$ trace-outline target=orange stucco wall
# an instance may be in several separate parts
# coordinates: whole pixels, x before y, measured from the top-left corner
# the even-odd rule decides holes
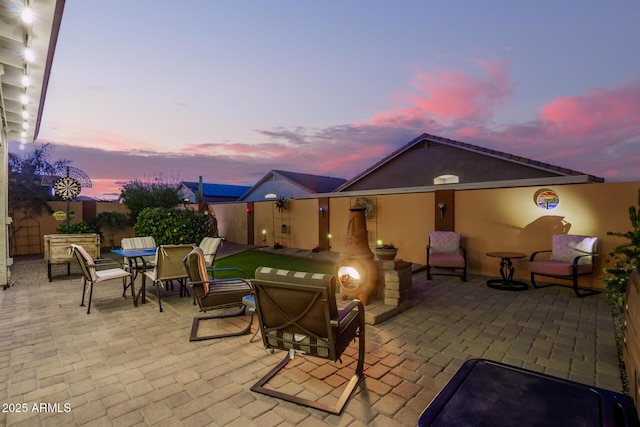
[[[245,203],[226,203],[224,204],[210,205],[209,210],[213,212],[217,218],[218,230],[219,235],[224,237],[230,241],[245,244],[247,243],[247,212]]]
[[[499,260],[485,256],[487,251],[517,251],[530,255],[533,251],[550,248],[552,235],[564,232],[598,236],[600,257],[595,260],[597,272],[610,265],[607,255],[613,248],[625,240],[607,235],[608,231],[627,231],[630,227],[628,207],[636,204],[640,182],[626,183],[557,185],[544,187],[556,191],[560,197],[560,204],[555,210],[545,211],[535,204],[534,196],[543,186],[476,190],[459,190],[455,192],[455,230],[461,232],[468,255],[470,273],[491,276],[498,276]],[[418,193],[367,196],[375,205],[375,214],[367,223],[371,247],[379,239],[399,247],[398,258],[424,265],[429,231],[433,231],[436,212],[433,192]],[[319,244],[317,225],[317,199],[288,200],[291,229],[290,247],[311,248]],[[330,218],[331,250],[340,252],[344,245],[350,207],[357,197],[345,196],[330,198],[328,214]],[[255,243],[272,245],[274,241],[274,201],[255,202]],[[528,280],[527,263],[526,259],[514,260],[516,278]],[[586,277],[580,280],[586,286],[603,287],[598,274],[591,277]],[[265,240],[261,231],[266,229]]]
[[[560,204],[555,210],[545,211],[534,204],[534,194],[543,187],[497,189],[456,192],[456,230],[462,232],[465,238],[471,272],[486,275],[497,275],[498,260],[486,257],[485,253],[489,251],[508,250],[529,254],[536,250],[550,249],[551,235],[564,233],[590,235],[599,237],[599,252],[601,256],[595,260],[597,272],[611,265],[607,260],[607,254],[624,240],[614,236],[607,236],[607,231],[627,231],[631,227],[628,215],[628,207],[637,204],[639,183],[614,183],[610,184],[588,184],[545,187],[554,190],[560,197]],[[528,280],[527,259],[515,260],[516,277]],[[584,285],[601,287],[603,283],[595,276],[583,280]]]

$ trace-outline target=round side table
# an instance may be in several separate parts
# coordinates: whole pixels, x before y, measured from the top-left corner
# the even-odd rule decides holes
[[[515,268],[514,268],[511,260],[516,259],[527,258],[526,254],[518,252],[502,251],[497,252],[490,252],[486,253],[487,256],[501,259],[500,266],[500,271],[501,279],[491,279],[487,280],[487,286],[498,290],[521,291],[528,289],[528,284],[521,281],[513,280]]]

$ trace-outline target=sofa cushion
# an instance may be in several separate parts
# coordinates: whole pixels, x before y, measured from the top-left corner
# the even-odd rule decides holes
[[[546,275],[571,276],[573,263],[571,262],[563,262],[547,260],[543,260],[539,261],[534,261],[529,263],[529,269],[530,273],[534,273]],[[577,267],[577,274],[586,274],[592,272],[592,264],[579,264]]]
[[[463,256],[459,253],[458,249],[455,253],[434,253],[430,254],[429,259],[429,265],[433,267],[454,268],[465,268],[465,260]]]

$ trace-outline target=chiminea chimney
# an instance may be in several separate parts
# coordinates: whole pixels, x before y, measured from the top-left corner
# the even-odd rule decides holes
[[[350,297],[354,297],[361,300],[364,305],[367,305],[370,297],[374,296],[377,277],[377,270],[373,253],[370,249],[368,243],[368,236],[364,211],[364,207],[357,206],[350,208],[351,212],[347,229],[347,235],[344,249],[341,253],[341,257],[337,267],[337,274],[341,289],[342,300]]]

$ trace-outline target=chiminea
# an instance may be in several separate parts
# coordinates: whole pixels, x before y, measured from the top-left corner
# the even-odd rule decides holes
[[[364,305],[368,304],[370,297],[375,297],[377,274],[377,270],[373,253],[370,249],[368,243],[368,236],[364,211],[366,208],[357,206],[350,208],[350,216],[347,231],[345,246],[337,267],[337,274],[341,289],[341,295],[342,299],[346,299],[350,297],[360,299]]]

